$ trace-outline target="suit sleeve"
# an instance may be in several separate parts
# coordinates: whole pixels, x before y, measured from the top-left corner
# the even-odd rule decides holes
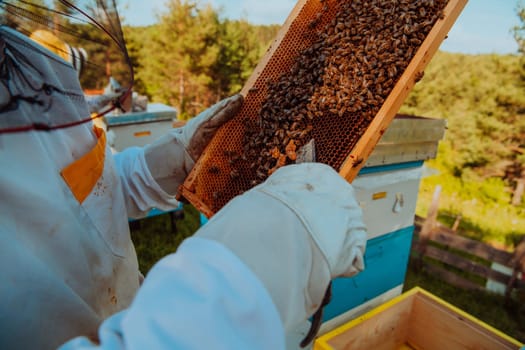
[[[137,147],[130,147],[121,152],[114,155],[115,164],[120,178],[127,210],[129,217],[136,218],[144,217],[152,208],[168,211],[176,208],[180,203],[174,198],[176,197],[165,192],[154,179],[149,170],[145,161],[143,148]]]
[[[101,326],[99,332],[99,344],[95,344],[86,338],[76,338],[63,345],[59,350],[126,349],[285,349],[283,326],[276,308],[270,296],[262,284],[246,265],[230,251],[219,243],[203,238],[188,238],[182,245],[177,252],[161,260],[150,272],[130,308],[106,320]]]

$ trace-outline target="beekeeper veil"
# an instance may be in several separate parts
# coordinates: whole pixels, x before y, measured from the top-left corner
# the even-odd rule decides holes
[[[105,106],[93,115],[87,115],[73,124],[85,123],[114,109],[125,109],[126,102],[130,98],[133,81],[133,73],[124,38],[117,9],[116,0],[0,0],[0,23],[4,29],[13,29],[33,40],[44,48],[42,52],[65,61],[77,70],[82,90],[86,96],[107,92],[111,87],[112,97]],[[36,89],[46,88],[45,84],[41,86],[32,79],[39,76],[39,69],[32,62],[32,58],[25,55],[5,40],[0,40],[0,96],[0,133],[40,130],[48,131],[73,126],[57,118],[29,124],[23,120],[1,120],[9,109],[15,108],[22,98],[27,101],[33,97],[18,93],[17,87],[12,84],[12,76],[16,75],[23,76],[26,83]]]

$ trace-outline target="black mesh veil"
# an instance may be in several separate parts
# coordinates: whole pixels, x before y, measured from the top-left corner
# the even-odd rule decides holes
[[[121,108],[130,97],[133,83],[133,73],[124,38],[117,9],[116,0],[0,0],[0,24],[14,29],[39,43],[72,64],[77,71],[82,88],[87,97],[111,91],[111,97],[105,105],[94,114],[72,123],[54,122],[39,123],[28,125],[5,126],[0,123],[0,133],[34,130],[52,130],[77,125],[103,115],[116,108]]]

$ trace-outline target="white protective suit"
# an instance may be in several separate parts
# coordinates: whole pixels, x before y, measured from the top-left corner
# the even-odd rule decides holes
[[[81,336],[63,345],[64,349],[99,347],[111,349],[204,349],[284,349],[284,331],[295,329],[318,308],[330,278],[352,275],[362,269],[366,235],[352,188],[329,167],[319,164],[305,164],[281,168],[268,181],[234,200],[180,247],[177,253],[167,257],[154,267],[136,297],[139,275],[136,257],[129,234],[127,216],[141,216],[152,207],[168,210],[178,204],[169,193],[181,182],[215,130],[238,105],[238,99],[221,102],[200,118],[196,117],[184,128],[173,132],[144,150],[136,148],[125,151],[113,161],[103,133],[88,124],[47,132],[30,132],[0,135],[0,237],[4,238],[0,250],[0,260],[4,273],[0,289],[0,349],[51,349],[74,337]],[[8,79],[2,74],[0,127],[20,124],[20,117],[30,122],[67,122],[81,119],[88,113],[74,69],[46,50],[37,48],[23,36],[0,26],[0,38],[9,44],[2,58],[2,73],[9,72]],[[35,104],[21,102],[6,109],[5,91],[15,95],[28,88],[43,101],[35,114]],[[101,321],[107,319],[97,331]]]
[[[179,206],[174,197],[163,190],[159,183],[170,183],[169,189],[177,188],[204,147],[200,141],[192,145],[193,132],[203,129],[212,137],[216,116],[225,118],[229,108],[239,106],[242,98],[234,97],[218,104],[192,120],[183,130],[175,130],[165,137],[164,147],[158,152],[170,150],[172,157],[162,159],[150,149],[132,148],[113,157],[106,143],[105,134],[91,123],[50,131],[35,131],[0,134],[0,236],[3,242],[0,246],[0,262],[3,267],[3,276],[0,290],[0,349],[51,349],[80,334],[96,339],[97,328],[105,318],[129,306],[139,286],[139,274],[136,254],[130,238],[128,217],[141,217],[154,207],[165,211]],[[4,130],[37,123],[59,125],[80,121],[90,116],[75,69],[61,58],[8,27],[0,26],[0,128]],[[195,128],[204,119],[206,128]],[[168,173],[154,172],[157,168]],[[155,169],[150,171],[148,163]]]
[[[284,167],[275,172],[267,181],[231,201],[192,237],[183,242],[177,253],[167,256],[152,268],[131,307],[106,321],[100,329],[100,344],[94,344],[85,338],[78,338],[64,345],[60,350],[91,349],[285,349],[285,332],[295,330],[319,307],[330,279],[340,276],[351,276],[363,269],[363,257],[366,241],[366,235],[361,216],[361,211],[354,197],[353,189],[330,167],[320,164],[303,164]]]

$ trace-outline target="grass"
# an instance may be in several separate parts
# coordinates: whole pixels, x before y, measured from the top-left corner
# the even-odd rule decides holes
[[[169,214],[160,215],[140,220],[131,224],[131,235],[138,257],[140,270],[145,275],[155,263],[163,257],[171,253],[175,252],[180,243],[186,238],[192,235],[200,227],[199,213],[192,205],[185,205],[182,218],[173,220]],[[174,226],[173,221],[176,221]]]
[[[489,293],[466,291],[452,286],[420,270],[416,270],[414,265],[409,263],[404,287],[405,291],[415,286],[419,286],[508,335],[520,341],[525,343],[525,290],[522,295],[517,295],[507,303],[502,296]],[[190,205],[184,205],[184,218],[176,220],[176,233],[171,221],[170,215],[162,215],[141,220],[132,226],[131,235],[137,251],[141,270],[145,275],[155,263],[165,255],[175,252],[179,244],[187,237],[191,236],[200,227],[199,215],[198,211]]]
[[[509,191],[500,182],[488,181],[463,181],[448,174],[443,170],[438,168],[439,174],[423,178],[421,182],[416,209],[416,214],[425,218],[436,186],[441,185],[442,190],[439,202],[439,221],[450,227],[458,215],[462,216],[458,229],[469,237],[482,241],[509,247],[516,245],[523,237],[525,230],[525,205],[515,206],[509,205],[510,199]],[[501,198],[492,198],[497,196],[482,195],[479,193],[498,193]],[[429,162],[430,166],[435,166],[435,162]]]

